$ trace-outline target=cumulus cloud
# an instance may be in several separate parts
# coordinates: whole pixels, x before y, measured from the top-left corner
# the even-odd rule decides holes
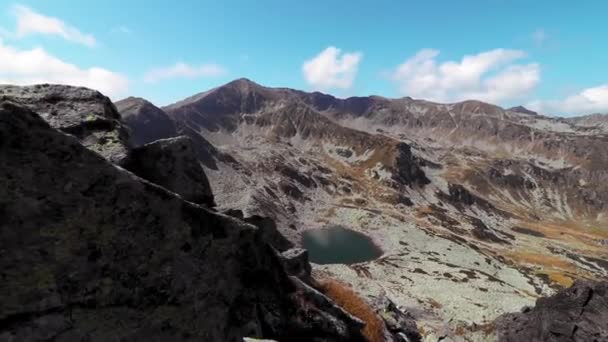
[[[64,61],[48,53],[44,49],[39,47],[28,50],[22,50],[4,44],[0,38],[0,84],[6,84],[27,85],[43,83],[55,83],[86,87],[98,90],[106,95],[115,98],[125,95],[128,90],[128,79],[122,75],[99,67],[93,67],[84,69]]]
[[[527,104],[527,107],[539,112],[549,114],[555,114],[578,115],[601,112],[602,113],[608,113],[608,84],[604,84],[598,86],[585,89],[575,94],[570,95],[560,100],[551,100],[545,101],[541,100],[533,101]]]
[[[440,102],[451,102],[469,99],[474,99],[496,103],[525,97],[540,82],[540,67],[537,63],[525,64],[513,64],[518,60],[526,57],[526,53],[520,50],[498,49],[488,51],[473,55],[466,55],[459,61],[448,61],[440,63],[436,60],[441,51],[433,49],[422,49],[391,72],[390,77],[396,84],[400,94]]]
[[[225,68],[216,64],[205,64],[198,66],[192,66],[183,62],[179,62],[174,65],[168,67],[153,69],[146,73],[144,77],[144,82],[149,83],[156,83],[162,80],[174,78],[188,78],[211,77],[221,76],[227,73]]]
[[[20,5],[16,5],[13,9],[13,13],[16,17],[17,21],[15,36],[19,38],[34,34],[39,34],[60,36],[66,40],[92,47],[96,45],[96,41],[93,35],[80,32],[78,29],[67,24],[58,18],[46,16],[35,11],[28,7]]]
[[[302,69],[306,82],[315,89],[320,90],[325,90],[337,88],[340,89],[347,89],[351,87],[357,73],[359,64],[362,58],[362,53],[358,52],[347,53],[347,52],[342,53],[340,49],[330,46],[313,58],[304,62]]]

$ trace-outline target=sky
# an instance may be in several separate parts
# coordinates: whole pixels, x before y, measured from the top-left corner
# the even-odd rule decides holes
[[[475,98],[507,107],[521,104],[546,114],[566,116],[608,111],[608,25],[606,21],[608,1],[480,0],[443,1],[333,0],[283,1],[277,0],[170,1],[150,0],[122,0],[86,1],[66,0],[12,1],[0,0],[0,84],[64,83],[94,88],[116,100],[129,96],[141,96],[158,105],[166,105],[244,76],[266,86],[322,91],[339,97],[377,95],[388,97],[408,96],[440,102],[453,102]]]

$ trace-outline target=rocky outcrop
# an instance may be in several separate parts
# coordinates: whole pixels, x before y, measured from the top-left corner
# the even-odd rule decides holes
[[[43,84],[39,85],[21,87],[17,86],[0,86],[0,101],[9,100],[25,106],[38,114],[54,128],[75,136],[86,147],[100,154],[110,161],[120,164],[125,160],[128,150],[128,131],[120,120],[120,116],[111,100],[97,91],[85,88],[60,85]]]
[[[131,131],[130,140],[133,146],[140,146],[157,140],[175,137],[178,135],[174,124],[165,112],[148,101],[141,98],[130,97],[115,103],[123,121]]]
[[[224,214],[235,217],[248,223],[252,224],[258,228],[263,236],[264,240],[268,242],[271,246],[281,252],[285,251],[295,246],[280,233],[274,220],[268,217],[264,217],[259,215],[254,215],[245,217],[242,210],[234,209],[224,210]]]
[[[504,315],[498,318],[495,323],[499,341],[509,342],[522,341],[586,341],[608,341],[608,282],[577,281],[569,288],[561,291],[551,297],[538,299],[534,308],[526,308],[520,313],[512,313]]]
[[[304,295],[301,298],[303,301],[320,309],[321,310],[309,310],[309,315],[301,315],[302,326],[313,325],[314,329],[310,328],[307,330],[311,331],[320,330],[326,338],[317,338],[304,330],[300,333],[294,332],[292,339],[287,339],[284,341],[322,341],[331,340],[331,336],[350,336],[352,342],[362,342],[366,340],[363,336],[357,335],[359,331],[364,328],[365,323],[344,310],[340,307],[335,305],[331,299],[302,281],[298,277],[290,276],[297,289]],[[344,322],[349,322],[349,324],[344,324]]]
[[[297,248],[293,248],[282,252],[281,257],[284,266],[287,273],[293,276],[297,277],[303,281],[309,284],[311,283],[311,271],[312,271],[308,256],[308,251],[305,249]]]
[[[537,112],[530,110],[525,107],[520,105],[521,106],[518,106],[512,107],[506,110],[518,113],[536,116],[539,114]]]
[[[412,154],[410,146],[404,143],[398,143],[396,147],[397,154],[393,164],[396,171],[393,176],[394,180],[401,184],[423,186],[430,183],[430,181],[426,176],[416,159]]]
[[[209,182],[195,155],[190,139],[184,136],[170,139],[159,140],[134,149],[130,152],[128,160],[124,167],[139,176],[153,183],[157,184],[182,196],[185,200],[211,207],[215,205]]]
[[[0,106],[0,224],[0,340],[28,341],[49,340],[62,341],[85,340],[154,340],[241,341],[244,336],[288,340],[359,341],[362,324],[329,301],[320,300],[316,291],[287,276],[277,256],[255,227],[233,218],[210,211],[116,166],[84,147],[74,138],[52,128],[39,116],[25,108],[4,101]]]
[[[412,316],[399,309],[396,304],[387,297],[383,295],[375,300],[373,304],[377,309],[378,314],[384,320],[387,330],[395,342],[419,342],[422,338],[418,330],[416,322]]]

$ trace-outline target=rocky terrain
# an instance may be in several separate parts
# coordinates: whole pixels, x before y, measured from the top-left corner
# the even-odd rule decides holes
[[[139,146],[162,139],[171,138],[177,136],[177,132],[173,121],[161,110],[146,100],[139,98],[130,97],[115,103],[116,107],[120,114],[124,123],[130,130],[130,141],[133,146]]]
[[[592,114],[578,117],[570,118],[569,117],[568,121],[577,126],[584,127],[591,129],[595,129],[597,131],[605,133],[608,131],[608,114],[603,114],[595,113],[597,114]]]
[[[363,323],[313,288],[306,255],[296,250],[278,253],[266,239],[274,228],[262,218],[245,217],[251,224],[208,209],[213,203],[213,194],[188,137],[161,140],[133,149],[127,146],[128,136],[116,135],[125,139],[108,145],[90,138],[108,136],[123,128],[113,103],[95,91],[61,86],[41,86],[30,88],[9,87],[0,105],[0,189],[0,249],[1,253],[0,312],[0,341],[153,340],[241,341],[245,336],[298,341],[363,341]],[[33,111],[41,108],[53,113],[49,120]],[[94,121],[108,124],[90,126],[87,115],[99,115]],[[97,113],[89,114],[80,107],[84,102]],[[36,94],[32,99],[22,94]]]
[[[504,313],[515,311],[572,284],[575,279],[600,279],[608,275],[606,260],[608,185],[608,138],[599,128],[575,123],[576,119],[545,117],[521,107],[507,109],[477,101],[442,104],[408,98],[390,99],[375,96],[340,99],[320,93],[309,93],[283,88],[268,88],[242,78],[163,108],[170,118],[193,138],[199,136],[233,160],[226,163],[215,157],[214,168],[206,167],[219,208],[237,208],[246,213],[262,213],[275,219],[279,230],[298,246],[302,231],[336,224],[365,233],[385,252],[380,259],[355,265],[314,265],[313,274],[341,279],[370,298],[384,292],[401,307],[414,314],[429,340],[475,338],[488,333],[479,329]]]
[[[608,335],[608,286],[608,282],[596,283],[585,281],[577,281],[569,288],[558,293],[552,297],[539,299],[534,308],[524,308],[521,313],[513,313],[504,315],[498,318],[495,324],[500,341],[608,341]]]
[[[420,332],[425,341],[607,340],[604,323],[608,309],[605,283],[595,282],[608,276],[608,136],[600,122],[603,117],[564,119],[542,116],[521,106],[505,109],[475,100],[445,105],[411,98],[389,99],[375,96],[340,99],[325,94],[265,87],[243,78],[160,109],[144,99],[128,98],[113,105],[105,96],[89,89],[60,86],[0,87],[0,188],[8,190],[0,194],[2,271],[0,323],[0,340],[146,340],[155,335],[158,339],[228,341],[251,337],[281,340],[362,341],[365,324],[319,292],[325,279],[350,286],[378,311],[385,340],[416,341]],[[356,264],[310,265],[301,247],[303,231],[340,225],[367,235],[383,253],[378,259]]]

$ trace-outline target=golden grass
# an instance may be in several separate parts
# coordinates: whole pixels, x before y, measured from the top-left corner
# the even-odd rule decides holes
[[[549,254],[543,254],[524,251],[520,250],[510,254],[511,258],[518,261],[526,263],[545,267],[546,268],[555,268],[572,271],[576,271],[576,265],[571,262],[560,257]]]
[[[558,284],[564,287],[569,287],[573,284],[574,280],[570,277],[563,274],[559,272],[549,271],[550,272],[546,272],[546,273],[553,282]]]
[[[321,291],[349,313],[365,322],[365,327],[363,331],[364,335],[369,342],[380,342],[384,341],[384,325],[381,319],[367,302],[353,291],[349,286],[333,279],[324,279],[319,282]]]

